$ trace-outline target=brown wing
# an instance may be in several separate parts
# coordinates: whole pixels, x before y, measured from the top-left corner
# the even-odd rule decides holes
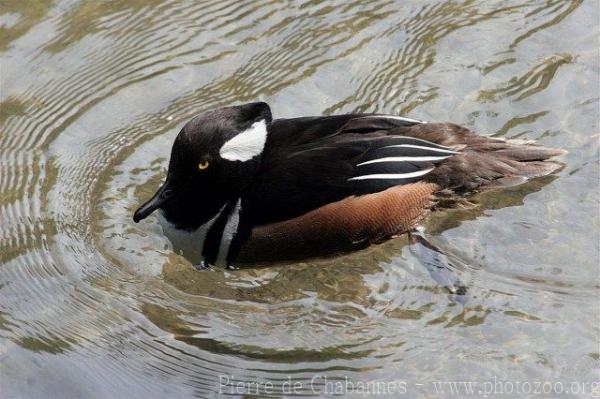
[[[242,263],[268,261],[300,259],[356,250],[398,234],[404,233],[415,227],[428,212],[433,203],[433,194],[440,187],[430,183],[418,182],[411,184],[393,187],[381,192],[361,196],[351,197],[324,206],[292,219],[255,228],[250,239],[244,246],[239,259]]]
[[[456,194],[463,195],[470,192],[513,185],[523,183],[529,179],[549,174],[560,168],[563,164],[555,162],[550,158],[565,154],[564,150],[560,149],[544,147],[531,142],[522,142],[514,140],[508,140],[477,135],[465,127],[450,123],[427,123],[412,126],[402,129],[402,134],[408,136],[430,141],[437,144],[461,149],[456,155],[445,160],[429,174],[424,177],[424,181],[435,183],[443,189],[450,190]]]
[[[528,179],[548,174],[559,168],[562,164],[551,161],[552,157],[563,154],[563,150],[476,135],[468,129],[451,123],[417,123],[392,128],[387,134],[429,141],[429,146],[443,146],[457,150],[453,156],[446,157],[418,182],[395,186],[376,193],[351,197],[322,206],[295,218],[254,228],[250,241],[243,248],[240,260],[246,262],[299,259],[355,250],[397,234],[405,233],[412,228],[425,216],[433,201],[433,194],[442,190],[445,198],[450,204],[453,196],[457,198],[470,192],[522,183]],[[352,120],[343,128],[349,132],[360,132],[364,130],[363,119]],[[372,127],[372,117],[364,119]],[[416,154],[403,154],[405,158]],[[315,190],[305,190],[312,195]],[[387,123],[387,118],[378,123]]]

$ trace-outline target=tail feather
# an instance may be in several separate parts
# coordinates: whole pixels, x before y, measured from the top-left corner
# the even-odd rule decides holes
[[[547,160],[555,156],[559,156],[565,154],[565,150],[544,147],[536,145],[524,145],[520,144],[518,145],[507,142],[510,146],[507,148],[495,151],[495,155],[499,156],[503,156],[509,159],[526,162],[533,161],[542,161]]]
[[[483,191],[486,190],[490,190],[500,188],[504,188],[511,187],[526,183],[529,179],[523,176],[507,176],[494,180],[479,188]]]
[[[540,146],[534,142],[526,142],[515,140],[507,140],[480,136],[461,126],[450,124],[426,124],[410,127],[414,136],[433,140],[437,143],[454,147],[463,146],[460,153],[446,160],[427,176],[425,180],[437,184],[444,189],[449,189],[459,194],[469,192],[517,185],[525,182],[529,179],[544,176],[554,172],[562,167],[562,163],[552,160],[552,158],[566,153],[565,150]]]
[[[550,174],[559,169],[562,165],[556,162],[554,162],[547,160],[542,161],[513,161],[518,171],[518,176],[525,177],[529,179],[544,176]]]

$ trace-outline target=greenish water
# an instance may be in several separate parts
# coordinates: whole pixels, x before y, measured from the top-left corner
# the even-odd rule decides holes
[[[124,1],[1,0],[0,13],[0,397],[141,398],[235,396],[291,393],[319,396],[335,392],[339,380],[349,395],[362,396],[357,383],[397,383],[393,397],[447,397],[452,388],[439,382],[475,381],[473,398],[487,392],[493,382],[498,397],[600,397],[599,170],[600,14],[597,0],[416,1]],[[195,272],[165,236],[155,216],[136,226],[131,219],[132,211],[155,190],[164,175],[171,142],[181,126],[192,116],[207,109],[260,99],[269,102],[277,118],[358,111],[395,113],[431,121],[454,121],[487,135],[538,140],[545,145],[567,149],[564,168],[555,175],[516,188],[477,197],[473,208],[436,213],[425,223],[435,243],[448,253],[471,292],[463,305],[437,286],[401,237],[358,253],[329,259],[237,271]],[[551,393],[535,395],[536,382],[553,384]],[[516,392],[516,382],[531,382],[530,391]],[[461,384],[453,397],[469,396]]]

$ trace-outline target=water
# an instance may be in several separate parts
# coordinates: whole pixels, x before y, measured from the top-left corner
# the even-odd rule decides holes
[[[528,381],[534,397],[535,381],[553,383],[551,396],[585,397],[598,396],[600,374],[599,229],[599,9],[597,1],[307,1],[141,1],[8,0],[0,2],[0,124],[0,397],[146,398],[216,396],[220,391],[235,396],[291,393],[314,395],[336,392],[335,381],[397,383],[396,393],[411,397],[443,396],[438,381],[476,381],[484,392],[496,381],[506,397],[528,396],[509,392],[508,382]],[[181,126],[192,116],[210,108],[256,100],[268,101],[277,117],[360,111],[395,113],[426,120],[453,120],[486,135],[539,140],[542,144],[568,149],[564,168],[555,175],[508,190],[475,197],[471,208],[435,213],[426,224],[433,241],[447,252],[470,289],[467,301],[457,301],[433,281],[402,238],[343,257],[237,271],[195,272],[164,235],[154,216],[136,226],[131,219],[133,209],[152,194],[164,175],[171,142]],[[361,396],[357,385],[342,388],[356,396]]]

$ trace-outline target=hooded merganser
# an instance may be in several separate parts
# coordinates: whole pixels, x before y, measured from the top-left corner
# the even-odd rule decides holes
[[[257,102],[210,111],[195,117],[184,126],[173,143],[166,180],[153,197],[134,212],[134,221],[139,222],[158,208],[176,229],[192,231],[207,223],[211,224],[203,244],[204,268],[214,264],[220,252],[226,254],[226,265],[231,268],[235,262],[269,257],[265,252],[279,252],[280,257],[301,258],[357,249],[413,229],[440,197],[458,197],[479,190],[519,184],[530,178],[547,175],[561,166],[548,158],[563,154],[563,150],[476,135],[466,128],[450,123],[431,123],[398,116],[371,114],[351,114],[273,120],[267,103]],[[235,232],[227,243],[224,239],[227,230]]]

